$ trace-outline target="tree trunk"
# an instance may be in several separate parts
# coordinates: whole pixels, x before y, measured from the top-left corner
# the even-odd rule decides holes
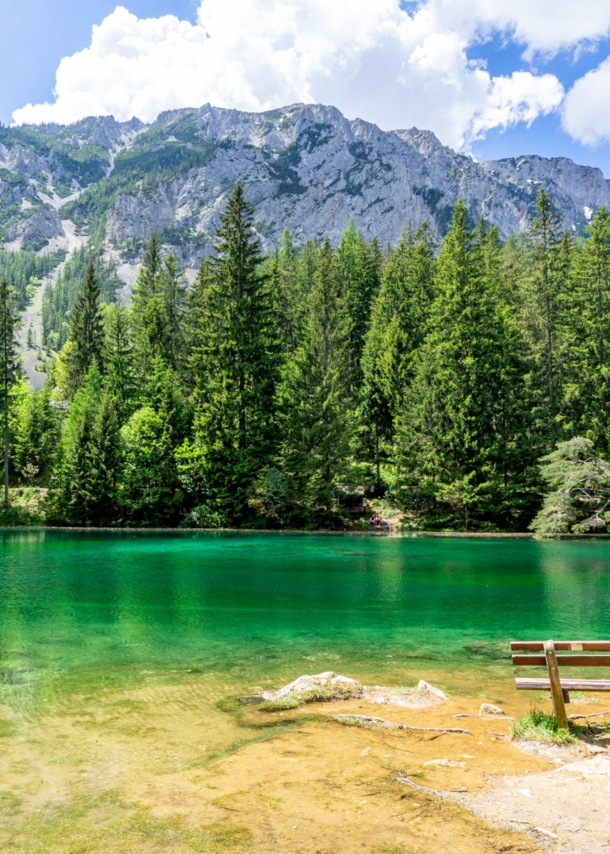
[[[375,449],[376,471],[376,482],[378,493],[380,490],[380,465],[379,442],[379,432],[378,425],[376,422],[375,427]]]

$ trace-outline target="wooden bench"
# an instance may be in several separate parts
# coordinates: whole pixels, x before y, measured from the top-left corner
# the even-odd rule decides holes
[[[547,667],[548,678],[515,678],[516,686],[518,690],[550,690],[556,718],[560,727],[567,729],[568,725],[565,703],[569,703],[569,692],[578,690],[583,691],[610,691],[610,680],[574,679],[560,679],[559,667],[601,667],[610,666],[610,655],[596,655],[591,653],[610,652],[610,641],[556,641],[550,640],[545,642],[539,641],[511,641],[512,657],[512,663],[516,666],[528,666]],[[565,651],[578,654],[556,655],[557,651]]]

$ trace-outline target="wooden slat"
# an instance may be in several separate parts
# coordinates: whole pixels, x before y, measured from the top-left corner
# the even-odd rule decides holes
[[[610,656],[584,655],[561,655],[557,657],[558,666],[593,667],[603,667],[610,666]],[[542,655],[521,655],[517,654],[512,656],[512,663],[516,666],[546,666],[546,658]]]
[[[610,641],[555,641],[555,649],[558,651],[579,651],[602,652],[610,652]],[[511,641],[511,651],[544,651],[544,645],[543,641]]]
[[[610,680],[563,679],[561,681],[562,690],[573,691],[610,692]],[[549,679],[535,678],[516,678],[515,681],[517,689],[522,690],[550,690],[550,683]]]

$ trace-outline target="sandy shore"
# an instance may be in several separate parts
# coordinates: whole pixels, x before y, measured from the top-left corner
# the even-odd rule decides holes
[[[482,697],[453,697],[430,708],[399,708],[359,699],[313,704],[283,712],[267,713],[226,699],[227,686],[194,675],[173,685],[161,679],[136,688],[105,691],[34,718],[0,706],[0,841],[12,851],[52,850],[58,854],[73,852],[286,852],[308,854],[433,854],[451,849],[452,854],[559,851],[575,854],[596,854],[607,851],[608,832],[605,812],[610,786],[610,759],[603,746],[526,751],[508,740],[511,720],[477,716]],[[332,718],[334,714],[371,715],[415,727],[462,728],[471,734],[347,726]],[[494,696],[509,717],[516,717],[530,710],[530,699],[505,681],[494,687]],[[607,697],[599,695],[596,705],[571,706],[571,712],[600,712],[610,708]],[[399,776],[440,794],[430,794],[396,780]]]

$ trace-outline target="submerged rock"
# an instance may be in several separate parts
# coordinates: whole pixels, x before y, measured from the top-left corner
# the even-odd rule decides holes
[[[279,703],[292,700],[304,703],[344,700],[357,698],[378,704],[384,704],[401,707],[414,708],[423,708],[439,704],[449,698],[444,692],[423,680],[415,687],[399,687],[363,686],[355,680],[330,671],[313,675],[303,675],[291,683],[275,691],[268,691],[249,697],[240,698],[242,702],[254,702]]]
[[[265,701],[275,701],[289,698],[302,699],[308,701],[344,699],[362,696],[362,685],[355,680],[337,674],[331,671],[315,675],[303,675],[291,683],[276,691],[263,692],[262,696]]]
[[[438,698],[439,700],[443,701],[449,698],[443,691],[431,685],[424,680],[420,680],[418,684],[418,691],[422,692],[426,692]]]
[[[499,707],[495,705],[487,703],[483,703],[480,707],[478,715],[505,715],[505,712]]]

